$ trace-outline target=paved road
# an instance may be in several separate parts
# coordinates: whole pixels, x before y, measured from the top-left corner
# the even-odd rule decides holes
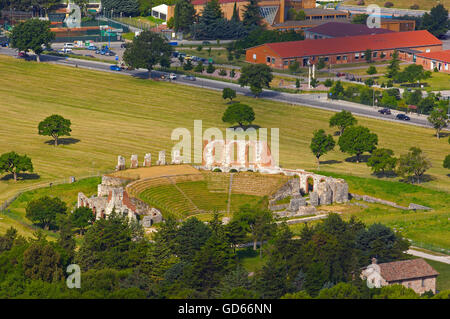
[[[338,101],[328,101],[323,95],[301,94],[293,94],[264,89],[260,97],[262,98],[269,99],[274,101],[283,102],[295,105],[303,105],[326,110],[337,111],[345,110],[350,111],[354,114],[367,117],[390,121],[398,122],[395,118],[395,112],[391,115],[382,115],[377,112],[378,108],[375,108],[354,103],[350,103]],[[177,80],[172,82],[180,84],[194,86],[216,90],[221,90],[226,87],[232,87],[239,94],[247,96],[253,96],[248,87],[241,87],[237,84],[199,78],[194,81],[187,80],[184,76],[179,76]],[[117,73],[116,71],[109,71],[110,64],[99,62],[52,56],[46,55],[41,55],[41,61],[46,62],[101,71]],[[430,127],[429,123],[425,117],[411,116],[411,121],[405,122],[401,122],[407,125],[414,125]],[[130,71],[121,71],[121,73],[136,77],[145,78],[149,78],[149,74],[146,70],[141,69]],[[0,54],[4,54],[12,56],[16,56],[16,51],[8,48],[0,48]],[[151,78],[159,78],[162,72],[156,71],[151,71]]]
[[[440,262],[448,264],[450,264],[450,256],[442,256],[432,255],[421,251],[413,250],[415,249],[410,249],[406,252],[409,254],[414,256],[423,258]]]

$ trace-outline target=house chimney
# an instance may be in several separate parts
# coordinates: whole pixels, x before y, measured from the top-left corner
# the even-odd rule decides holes
[[[372,264],[377,264],[377,258],[373,257],[372,260]]]

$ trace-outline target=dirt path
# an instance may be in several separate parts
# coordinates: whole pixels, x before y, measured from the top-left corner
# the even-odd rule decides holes
[[[450,264],[450,256],[441,256],[429,254],[424,252],[412,249],[410,249],[406,252],[409,254],[414,256],[432,260],[448,264]]]

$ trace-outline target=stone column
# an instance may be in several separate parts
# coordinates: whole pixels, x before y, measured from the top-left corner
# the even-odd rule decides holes
[[[116,168],[117,172],[119,170],[124,170],[125,168],[125,159],[124,157],[119,155],[118,158],[118,162]]]
[[[138,155],[134,154],[132,155],[131,156],[131,163],[130,168],[138,168]]]
[[[144,159],[143,166],[146,167],[151,167],[151,153],[146,153]]]
[[[172,155],[172,162],[170,163],[175,164],[181,164],[182,162],[180,152],[180,150],[173,150]]]
[[[157,165],[166,165],[165,152],[164,150],[159,152],[158,157]]]

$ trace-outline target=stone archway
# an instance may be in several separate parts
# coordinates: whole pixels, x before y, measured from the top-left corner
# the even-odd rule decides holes
[[[310,192],[314,191],[315,182],[313,177],[312,176],[308,176],[306,179],[305,186],[305,191],[306,193],[310,193]]]

